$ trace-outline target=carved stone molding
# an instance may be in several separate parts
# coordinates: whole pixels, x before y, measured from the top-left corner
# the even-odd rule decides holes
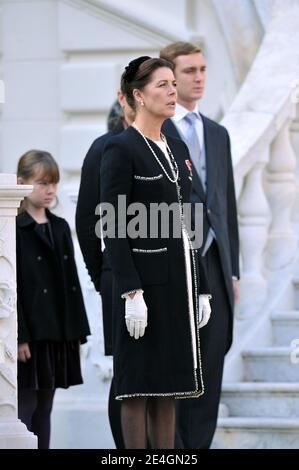
[[[17,326],[16,303],[16,274],[15,231],[15,218],[17,214],[17,210],[22,199],[31,192],[33,186],[20,186],[16,184],[16,175],[10,175],[0,174],[0,350],[0,389],[1,393],[0,404],[0,448],[36,448],[36,438],[33,434],[28,432],[26,426],[19,421],[17,417]]]

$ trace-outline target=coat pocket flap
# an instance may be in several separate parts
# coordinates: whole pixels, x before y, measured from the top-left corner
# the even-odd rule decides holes
[[[159,175],[152,176],[148,176],[134,175],[134,179],[139,181],[152,182],[156,181],[162,178],[163,178],[163,174],[159,174]]]
[[[135,265],[140,277],[141,281],[143,285],[148,285],[163,284],[168,282],[168,255],[167,248],[163,248],[151,250],[135,248],[133,251],[133,257]]]

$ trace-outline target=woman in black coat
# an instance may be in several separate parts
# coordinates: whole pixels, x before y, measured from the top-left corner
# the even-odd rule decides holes
[[[65,220],[52,214],[48,209],[55,198],[59,172],[56,162],[48,152],[32,150],[22,156],[18,165],[18,184],[33,184],[33,191],[25,199],[16,223],[17,275],[18,349],[18,409],[19,417],[38,438],[38,448],[48,449],[50,439],[50,418],[55,391],[59,387],[64,388],[82,383],[80,360],[80,343],[86,342],[86,337],[90,332],[75,263],[73,246],[69,226]]]
[[[121,134],[110,139],[105,148],[101,169],[101,186],[102,220],[105,243],[113,275],[113,349],[116,398],[122,400],[122,423],[124,440],[127,448],[145,448],[147,430],[152,448],[174,448],[175,413],[174,398],[199,397],[203,392],[199,339],[199,328],[208,321],[210,310],[208,294],[199,295],[199,281],[197,273],[196,257],[184,223],[182,204],[189,202],[190,187],[189,156],[185,143],[161,136],[161,126],[165,118],[172,116],[175,110],[176,92],[172,65],[165,60],[142,57],[131,62],[122,76],[122,89],[130,106],[137,111],[135,123]],[[164,223],[153,224],[151,203],[170,205],[176,203],[169,225]],[[143,220],[133,220],[137,208],[129,205],[135,203],[143,203]],[[179,238],[171,234],[171,222],[179,226]],[[147,232],[138,237],[134,229]],[[162,231],[168,226],[170,230],[169,236]],[[154,236],[150,229],[157,229]]]

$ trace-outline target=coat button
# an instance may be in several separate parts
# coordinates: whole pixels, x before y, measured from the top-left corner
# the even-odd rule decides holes
[[[64,255],[63,259],[64,257],[64,260],[67,260],[68,259],[68,255]]]
[[[72,289],[75,293],[76,289],[76,286],[72,286]]]
[[[209,209],[207,209],[207,213],[210,214],[211,212],[211,210]]]
[[[41,256],[37,256],[37,260],[40,261],[42,260],[42,257]]]
[[[46,295],[48,291],[45,287],[43,290],[44,295],[45,293]]]

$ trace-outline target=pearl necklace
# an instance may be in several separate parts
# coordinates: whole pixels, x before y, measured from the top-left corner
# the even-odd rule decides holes
[[[173,155],[169,147],[165,136],[161,133],[161,135],[162,139],[166,146],[167,151],[170,157],[173,168],[172,168],[174,175],[174,179],[171,178],[168,174],[165,168],[159,159],[154,150],[151,146],[147,138],[141,131],[133,121],[132,125],[136,130],[143,138],[158,163],[166,176],[171,183],[177,183],[179,175],[179,172],[177,164]]]

